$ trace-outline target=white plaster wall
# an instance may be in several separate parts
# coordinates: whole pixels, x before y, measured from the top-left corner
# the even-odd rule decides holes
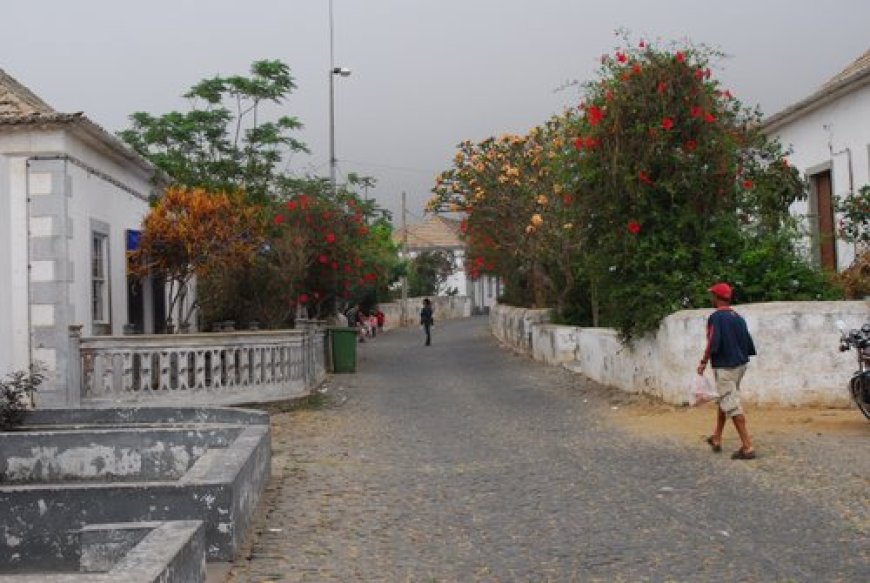
[[[548,322],[550,311],[546,309],[531,309],[517,308],[501,304],[495,304],[490,311],[490,325],[494,335],[502,342],[521,352],[531,355],[533,354],[533,347],[536,343],[535,335],[539,333],[540,325]]]
[[[75,310],[75,320],[84,325],[83,335],[93,335],[90,269],[91,243],[91,218],[110,224],[109,242],[110,284],[112,323],[112,335],[121,335],[127,320],[126,251],[125,231],[129,229],[139,230],[149,207],[147,201],[127,192],[73,164],[67,164],[72,194],[69,204],[69,212],[73,227],[73,236],[70,242],[70,253],[74,263],[74,281],[70,289],[71,296],[70,300]],[[66,150],[72,156],[105,173],[138,192],[147,195],[153,188],[146,177],[139,172],[120,165],[112,159],[89,147],[73,136],[67,135]]]
[[[27,263],[27,241],[26,176],[26,157],[5,154],[4,149],[14,150],[22,144],[5,144],[0,139],[0,277],[3,281],[0,285],[0,377],[13,370],[25,370],[30,363],[29,346]]]
[[[116,159],[93,144],[86,144],[63,130],[41,131],[12,130],[0,134],[0,277],[4,282],[0,287],[0,375],[11,369],[25,369],[30,361],[29,331],[27,227],[33,229],[34,236],[49,234],[63,228],[50,219],[36,218],[28,224],[26,199],[28,188],[27,158],[38,155],[45,156],[67,154],[77,158],[135,189],[147,195],[153,188],[144,172]],[[125,243],[124,228],[140,228],[141,220],[148,209],[147,203],[68,163],[74,193],[70,203],[74,237],[70,249],[75,284],[71,286],[70,303],[74,305],[76,320],[86,325],[85,334],[90,334],[90,244],[89,217],[95,218],[112,224],[111,246],[113,333],[120,334],[126,319]],[[53,261],[33,261],[31,277],[33,281],[52,280],[58,268]],[[37,176],[31,187],[37,191],[50,187],[50,176]],[[55,355],[40,353],[33,356],[50,362]],[[43,322],[51,315],[41,312],[35,315]]]
[[[832,166],[832,188],[834,195],[841,196],[849,194],[849,178],[848,159],[845,154],[831,155],[829,141],[834,152],[839,152],[847,148],[851,149],[854,189],[856,193],[863,185],[870,184],[870,96],[870,84],[842,97],[771,132],[771,136],[779,138],[784,145],[794,150],[788,160],[803,173],[814,167],[830,162]],[[854,260],[854,247],[840,240],[837,248],[838,268],[843,269]],[[793,205],[793,212],[800,215],[806,215],[808,211],[807,201]]]
[[[464,270],[464,249],[453,249],[454,259],[454,272],[448,278],[443,288],[447,290],[455,287],[458,291],[457,296],[468,296],[467,277]]]
[[[657,334],[637,341],[630,346],[623,345],[613,329],[558,326],[540,323],[541,310],[527,310],[500,305],[491,311],[490,320],[493,334],[511,347],[550,364],[572,363],[591,379],[630,392],[640,392],[657,396],[670,403],[681,404],[686,400],[687,387],[704,349],[706,320],[711,310],[688,310],[673,314],[664,320]],[[759,353],[752,361],[742,387],[749,402],[787,406],[800,405],[849,406],[846,383],[856,366],[854,353],[839,353],[838,348],[839,333],[835,321],[842,320],[852,329],[870,320],[870,302],[853,302],[780,302],[743,305],[735,308],[746,319]]]
[[[490,275],[482,275],[477,279],[470,282],[469,286],[474,308],[481,310],[490,309],[497,304],[497,301],[502,292],[502,286],[500,281],[497,277]]]
[[[470,298],[463,296],[439,296],[428,298],[432,301],[436,326],[440,321],[467,317],[471,316],[471,303]],[[378,306],[385,315],[385,330],[400,327],[401,313],[401,301],[382,303]],[[409,298],[407,308],[410,326],[418,326],[420,312],[423,298]]]

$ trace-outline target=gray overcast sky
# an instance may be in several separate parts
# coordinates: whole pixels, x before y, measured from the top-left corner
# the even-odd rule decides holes
[[[353,69],[353,76],[336,80],[336,137],[340,171],[374,175],[380,182],[373,194],[383,206],[398,214],[401,190],[407,190],[412,221],[419,219],[435,174],[449,165],[456,144],[465,138],[477,140],[507,132],[524,132],[579,99],[576,90],[553,91],[568,80],[588,80],[593,76],[600,55],[618,45],[614,30],[624,26],[637,38],[689,39],[716,46],[730,55],[716,73],[737,96],[770,114],[807,95],[870,47],[870,0],[734,0],[716,2],[697,0],[620,1],[552,0],[335,0],[335,64]],[[328,174],[328,0],[79,0],[3,1],[0,11],[0,66],[60,111],[81,111],[113,132],[125,128],[129,113],[141,110],[158,113],[187,107],[180,95],[195,82],[210,75],[245,73],[253,60],[275,57],[289,63],[299,87],[283,109],[306,124],[300,136],[311,147],[312,155],[293,158],[292,169]]]

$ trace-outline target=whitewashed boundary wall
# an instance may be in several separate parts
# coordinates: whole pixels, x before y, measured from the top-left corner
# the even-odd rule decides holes
[[[471,299],[466,296],[427,296],[432,302],[436,324],[441,321],[469,317],[471,316]],[[385,329],[392,329],[400,326],[402,310],[401,301],[379,304],[379,308],[383,311],[386,317],[385,324]],[[419,325],[419,314],[423,304],[423,297],[409,298],[407,302],[407,315],[411,326]]]
[[[706,318],[712,310],[685,310],[666,317],[656,334],[636,341],[630,346],[623,346],[615,330],[603,328],[585,328],[547,324],[547,310],[530,310],[499,305],[490,312],[490,323],[493,334],[502,342],[519,351],[547,364],[565,364],[595,381],[629,392],[654,395],[671,404],[682,404],[686,399],[686,389],[704,349]],[[854,353],[839,353],[838,348],[839,333],[835,321],[842,320],[852,329],[870,320],[870,301],[844,302],[780,302],[740,305],[734,307],[746,319],[760,354],[753,359],[742,386],[746,399],[752,403],[785,406],[810,405],[841,407],[849,405],[846,384],[856,366]]]

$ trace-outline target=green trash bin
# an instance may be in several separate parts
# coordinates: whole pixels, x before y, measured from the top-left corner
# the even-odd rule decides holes
[[[331,327],[330,332],[332,345],[333,365],[333,373],[354,373],[356,369],[356,356],[358,337],[358,332],[357,328],[351,327]]]

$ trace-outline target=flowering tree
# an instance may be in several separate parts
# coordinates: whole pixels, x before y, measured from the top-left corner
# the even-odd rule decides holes
[[[656,328],[662,317],[680,308],[705,306],[708,283],[719,278],[735,282],[743,300],[808,299],[832,294],[822,274],[809,267],[797,250],[797,224],[788,211],[791,204],[805,195],[805,183],[789,164],[779,143],[767,139],[759,130],[760,111],[747,109],[714,79],[709,65],[719,54],[703,47],[661,48],[643,42],[602,57],[598,79],[585,85],[581,107],[557,116],[525,136],[461,144],[452,168],[438,177],[430,209],[466,212],[465,230],[472,276],[487,270],[506,277],[509,289],[522,291],[525,282],[532,293],[515,293],[509,300],[527,305],[554,305],[559,319],[618,327],[626,339]]]
[[[367,298],[384,297],[388,284],[395,280],[395,267],[398,261],[397,251],[391,240],[391,226],[372,202],[363,202],[357,194],[345,187],[340,188],[337,196],[332,196],[328,183],[320,179],[294,180],[294,193],[282,201],[276,201],[268,207],[269,224],[264,243],[252,263],[214,275],[205,281],[205,318],[210,321],[228,319],[258,321],[267,327],[274,328],[291,325],[299,311],[313,317],[325,317],[341,302],[361,302]]]
[[[550,167],[554,153],[551,141],[559,128],[559,118],[554,118],[545,127],[532,129],[527,136],[508,135],[488,139],[478,144],[463,142],[454,158],[454,167],[438,176],[429,210],[466,213],[460,227],[467,246],[466,270],[474,279],[485,273],[499,275],[506,283],[506,294],[512,301],[542,306],[547,305],[556,291],[570,289],[570,269],[562,269],[570,265],[571,239],[573,225],[564,211],[571,201],[552,180]]]
[[[197,299],[187,293],[194,277],[204,277],[227,266],[248,264],[253,258],[262,238],[262,222],[257,208],[248,204],[242,193],[212,193],[200,188],[170,187],[163,195],[145,218],[139,248],[129,255],[131,272],[139,276],[160,275],[168,281],[170,304],[167,313],[167,324],[172,324],[172,318],[178,309],[180,327],[186,326],[198,305]]]
[[[747,109],[711,75],[710,62],[718,54],[703,47],[664,50],[642,42],[634,48],[622,49],[603,57],[599,79],[587,85],[580,115],[572,118],[577,152],[563,158],[563,173],[579,177],[578,203],[586,243],[596,251],[584,255],[592,293],[602,299],[597,307],[601,322],[618,327],[626,338],[655,329],[662,317],[680,308],[705,305],[705,283],[718,279],[730,279],[744,292],[743,299],[779,299],[778,294],[796,298],[817,293],[822,282],[796,254],[796,223],[788,211],[791,204],[805,196],[805,187],[796,170],[789,166],[779,142],[769,140],[759,131],[760,111]],[[754,268],[760,260],[784,267],[774,279]]]

